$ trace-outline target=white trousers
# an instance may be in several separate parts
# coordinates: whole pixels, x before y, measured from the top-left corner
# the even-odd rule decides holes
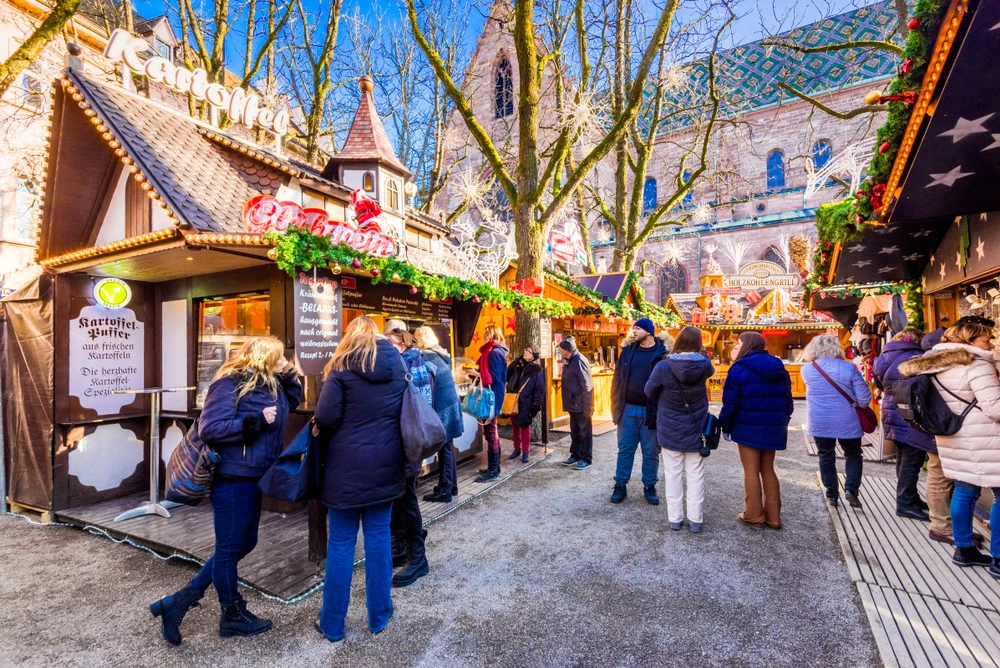
[[[686,473],[687,483],[687,518],[689,522],[698,523],[703,522],[704,480],[704,458],[697,452],[681,452],[663,449],[661,450],[664,467],[665,493],[669,522],[674,523],[683,521],[685,517],[684,508],[684,492],[682,478],[682,473]]]

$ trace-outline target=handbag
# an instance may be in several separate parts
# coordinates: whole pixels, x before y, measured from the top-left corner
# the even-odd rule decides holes
[[[167,465],[166,472],[165,498],[169,501],[192,506],[198,505],[209,491],[215,468],[220,460],[219,455],[202,441],[198,432],[198,420],[196,419],[173,452]]]
[[[710,412],[707,412],[701,427],[700,435],[704,449],[709,451],[717,449],[719,445],[721,437],[721,424],[718,418]],[[676,375],[667,363],[667,368],[678,382],[679,392],[687,410],[692,419],[692,422],[696,422],[696,418],[684,393],[680,382]],[[706,453],[702,456],[708,456]]]
[[[412,377],[404,366],[404,376],[406,383],[404,390],[400,417],[401,433],[404,450],[408,463],[418,465],[438,452],[446,440],[446,434],[444,426],[437,414],[412,382]]]
[[[868,406],[860,406],[853,397],[849,395],[814,361],[812,365],[822,377],[844,397],[854,409],[858,417],[861,428],[865,434],[873,433],[878,427],[878,420],[874,411]]]
[[[274,463],[259,481],[257,486],[263,494],[288,502],[298,502],[316,493],[319,488],[320,469],[319,462],[319,440],[312,435],[313,424],[310,420],[285,448]]]
[[[521,393],[531,379],[530,375],[529,377],[521,386],[516,393],[505,392],[504,400],[500,414],[501,416],[512,417],[517,415],[519,411],[519,398]]]
[[[483,387],[480,379],[476,378],[473,382],[470,390],[463,402],[463,410],[478,421],[482,423],[490,421],[495,415],[495,398],[492,389],[488,387]]]

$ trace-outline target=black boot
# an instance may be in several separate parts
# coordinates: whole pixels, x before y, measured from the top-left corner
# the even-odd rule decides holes
[[[223,606],[222,618],[220,622],[220,636],[224,637],[239,636],[254,636],[268,631],[272,626],[272,621],[259,618],[247,610],[246,601],[239,597],[233,604]]]
[[[521,456],[521,454],[522,454],[520,449],[514,449],[511,454],[508,458],[510,460],[514,460]]]
[[[644,494],[646,499],[649,504],[653,505],[657,505],[661,502],[657,494],[655,485],[650,485],[648,486],[644,486]]]
[[[429,502],[448,503],[452,501],[452,495],[448,493],[439,491],[436,491],[432,494],[424,495],[423,500]]]
[[[529,461],[529,452],[525,450],[522,454],[522,462],[524,463],[528,463]]]
[[[180,625],[185,614],[192,608],[198,606],[198,602],[204,595],[188,586],[171,595],[166,596],[150,605],[150,610],[154,617],[161,618],[161,633],[166,641],[172,645],[177,646],[181,644],[182,638],[180,631]]]
[[[609,502],[617,504],[625,500],[627,496],[627,488],[625,483],[616,483],[614,489],[614,490]]]
[[[391,543],[392,563],[393,567],[400,567],[406,563],[408,555],[408,547],[406,538],[404,534],[396,533],[391,533]]]
[[[422,541],[414,541],[409,547],[409,558],[405,566],[392,577],[392,587],[404,587],[412,584],[422,577],[428,574],[429,570],[429,565],[426,558],[425,547]]]
[[[500,453],[490,451],[488,454],[488,467],[483,474],[476,478],[475,481],[481,483],[488,482],[497,479],[500,474]]]
[[[976,547],[956,547],[952,559],[955,564],[961,567],[980,566],[992,566],[993,560],[991,557],[982,553]]]

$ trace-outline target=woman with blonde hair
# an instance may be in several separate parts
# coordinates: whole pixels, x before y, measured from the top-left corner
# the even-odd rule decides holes
[[[326,378],[316,406],[315,421],[326,443],[321,501],[328,509],[328,546],[324,594],[318,629],[331,643],[344,639],[359,524],[364,535],[367,609],[369,629],[375,634],[384,630],[393,612],[391,593],[392,565],[390,522],[392,503],[404,494],[406,460],[401,439],[400,418],[404,390],[406,386],[405,368],[400,354],[389,340],[380,334],[374,321],[366,317],[357,317],[348,325],[343,339],[326,368]]]
[[[806,385],[807,431],[815,440],[819,454],[819,465],[821,478],[829,504],[836,508],[839,503],[839,484],[836,466],[836,447],[838,440],[845,455],[845,496],[851,507],[858,508],[862,506],[859,495],[863,471],[861,443],[864,433],[854,406],[867,406],[871,400],[871,393],[866,382],[854,364],[844,359],[839,339],[831,335],[820,335],[811,340],[804,350],[805,365],[801,368],[801,376]],[[851,397],[854,403],[848,401],[841,392]]]
[[[960,429],[951,436],[936,435],[937,449],[944,475],[956,482],[950,506],[955,549],[952,562],[961,567],[988,566],[991,576],[1000,579],[1000,381],[994,359],[991,327],[975,322],[960,322],[945,331],[941,341],[922,357],[913,358],[900,365],[900,371],[904,376],[931,375],[940,395],[954,414],[966,414]],[[989,523],[992,533],[990,548],[992,557],[981,553],[976,546],[973,525],[974,510],[983,487],[991,488],[994,495]]]
[[[478,371],[472,374],[478,374],[484,388],[488,387],[492,390],[496,403],[496,413],[502,404],[506,387],[507,373],[507,356],[509,352],[501,326],[490,324],[485,327],[484,334],[485,343],[480,349],[481,354],[478,363]],[[475,481],[480,482],[487,482],[498,478],[500,474],[500,442],[497,430],[497,413],[483,426],[483,433],[488,446],[488,466]]]
[[[444,503],[449,503],[458,494],[456,456],[453,440],[464,434],[464,420],[461,408],[461,404],[452,370],[452,357],[441,345],[432,327],[421,326],[414,333],[417,344],[428,363],[434,370],[433,406],[445,428],[446,440],[438,456],[438,483],[432,494],[423,496],[425,501]]]
[[[301,388],[296,371],[288,368],[282,342],[273,337],[258,337],[248,341],[218,371],[208,391],[198,423],[199,437],[221,458],[215,471],[211,495],[215,534],[215,551],[185,588],[152,604],[150,608],[154,616],[161,618],[161,633],[172,646],[181,644],[180,624],[187,611],[203,596],[209,585],[214,584],[222,610],[219,634],[224,637],[257,635],[270,629],[273,624],[250,613],[238,589],[237,563],[255,548],[261,512],[261,494],[256,484],[283,451],[286,419],[290,410],[297,407],[301,398]]]

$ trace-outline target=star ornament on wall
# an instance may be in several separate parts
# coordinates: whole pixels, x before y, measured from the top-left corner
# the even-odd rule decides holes
[[[922,257],[922,253],[915,253],[910,255],[904,256],[903,260],[910,262],[916,262]]]
[[[853,253],[860,252],[864,250],[866,246],[859,244],[852,247],[848,250],[848,252]]]
[[[982,126],[984,122],[992,117],[995,113],[992,113],[977,119],[969,120],[959,117],[954,128],[939,135],[941,137],[950,136],[954,144],[970,135],[986,132],[988,131]]]
[[[516,333],[516,318],[513,316],[507,316],[507,328]]]
[[[889,246],[891,247],[886,247],[880,250],[878,254],[890,254],[897,253],[900,249],[896,246]]]
[[[961,171],[961,164],[948,172],[943,174],[931,174],[932,180],[925,188],[928,188],[937,185],[944,185],[950,188],[957,180],[973,174],[973,172],[965,173]]]
[[[945,263],[941,263],[940,268],[940,276],[942,280],[944,280],[946,276],[946,267]]]
[[[1000,148],[1000,134],[991,134],[993,141],[993,143],[987,146],[980,151],[983,152],[994,149]]]
[[[871,264],[871,260],[862,260],[855,263],[854,262],[854,266],[858,268],[863,268]]]
[[[985,243],[981,237],[978,238],[978,243],[976,248],[976,252],[978,256],[978,259],[982,260],[985,255],[984,249]]]
[[[895,271],[895,267],[890,266],[886,266],[879,269],[878,272],[880,274],[886,274],[891,273]]]
[[[956,252],[956,266],[960,271],[962,266],[961,262],[962,260],[962,256],[961,252]]]

